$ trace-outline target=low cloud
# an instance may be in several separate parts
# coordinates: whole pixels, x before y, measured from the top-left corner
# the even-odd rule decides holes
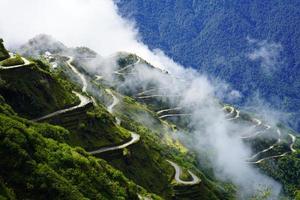
[[[266,40],[261,41],[254,39],[248,38],[248,41],[252,49],[250,53],[247,54],[247,57],[251,60],[260,62],[260,66],[261,66],[264,72],[270,73],[276,70],[279,66],[281,62],[280,58],[280,54],[282,50],[283,49],[281,44],[280,43],[270,42]]]

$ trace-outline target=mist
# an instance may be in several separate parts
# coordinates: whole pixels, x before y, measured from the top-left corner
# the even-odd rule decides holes
[[[237,186],[239,198],[243,199],[250,196],[264,186],[272,189],[272,198],[275,199],[280,192],[280,185],[270,178],[259,172],[259,170],[250,164],[245,162],[245,158],[249,158],[252,154],[251,149],[244,144],[240,136],[248,132],[248,128],[242,125],[238,125],[226,119],[222,107],[214,97],[218,94],[228,98],[239,98],[239,92],[232,90],[226,83],[210,81],[207,77],[190,68],[185,68],[169,58],[159,49],[152,51],[146,45],[142,43],[134,22],[121,18],[118,14],[117,8],[113,1],[107,0],[2,0],[0,4],[1,9],[0,16],[0,34],[9,48],[15,48],[37,34],[44,33],[51,35],[68,46],[72,47],[79,46],[86,46],[94,50],[107,59],[96,61],[90,64],[89,70],[110,79],[116,65],[114,53],[121,51],[134,53],[160,69],[167,70],[169,74],[162,73],[158,71],[149,70],[144,64],[138,64],[137,71],[138,76],[131,76],[116,90],[125,90],[138,91],[137,85],[146,89],[149,83],[155,83],[158,88],[167,88],[155,93],[165,95],[170,105],[183,107],[184,112],[191,114],[189,125],[192,131],[188,136],[180,135],[180,139],[191,148],[201,154],[207,154],[217,178],[232,182]],[[262,59],[261,50],[259,56],[252,56],[253,59]],[[269,58],[265,62],[273,61],[273,57]]]

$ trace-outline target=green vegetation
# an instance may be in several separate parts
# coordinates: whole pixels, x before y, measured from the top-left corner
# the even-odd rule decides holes
[[[9,104],[16,112],[22,116],[29,118],[36,118],[45,115],[63,108],[69,107],[78,103],[77,97],[71,92],[73,86],[67,81],[56,77],[49,72],[44,70],[41,66],[41,62],[37,63],[33,63],[26,67],[9,70],[2,70],[0,74],[0,93]]]
[[[103,160],[92,157],[79,147],[73,148],[54,139],[64,137],[69,132],[57,126],[34,124],[24,119],[17,117],[0,113],[0,154],[1,158],[0,163],[0,189],[2,197],[8,197],[12,200],[15,195],[17,199],[43,199],[46,197],[49,199],[138,199],[137,194],[148,195],[146,191],[127,179],[121,172],[114,169]]]
[[[9,55],[3,44],[3,39],[0,38],[0,61],[4,60],[10,57],[9,56]]]
[[[21,56],[17,54],[15,56],[8,58],[0,62],[0,65],[5,66],[11,66],[20,65],[24,64],[24,62]]]
[[[142,0],[138,3],[134,0],[118,0],[117,4],[121,14],[135,21],[144,42],[152,49],[161,49],[169,56],[186,67],[190,66],[212,76],[226,81],[242,93],[245,101],[259,91],[262,98],[266,99],[273,108],[280,109],[284,112],[294,112],[289,119],[290,123],[296,130],[300,130],[300,108],[299,99],[300,83],[299,79],[300,73],[300,39],[300,17],[299,13],[300,7],[299,1],[284,1],[280,0],[266,1],[257,0],[247,1],[232,0],[228,1],[212,0],[193,0],[154,1]],[[261,55],[260,59],[250,60],[248,55],[253,52],[260,53],[262,50],[275,57],[270,64],[263,62],[265,57]]]
[[[296,194],[295,190],[296,191],[299,190],[300,180],[300,176],[299,172],[300,166],[300,152],[298,149],[297,152],[288,154],[287,156],[280,158],[276,161],[269,161],[262,164],[261,167],[263,169],[271,176],[282,183],[284,191],[292,197],[294,198]]]
[[[106,111],[104,107],[100,106],[95,107],[91,105],[91,106],[62,114],[51,119],[45,120],[49,123],[59,125],[64,127],[71,132],[66,142],[72,146],[80,146],[90,151],[95,150],[101,147],[108,146],[112,146],[126,142],[130,139],[130,133],[125,129],[117,125],[116,124],[114,118]]]
[[[73,95],[72,90],[80,91],[80,86],[74,80],[78,78],[71,77],[71,71],[65,64],[65,57],[60,57],[56,60],[59,66],[55,69],[51,68],[47,60],[33,59],[31,64],[24,68],[0,71],[0,199],[44,199],[45,195],[49,199],[139,199],[138,196],[155,199],[160,199],[157,195],[166,199],[201,199],[205,200],[234,199],[236,190],[232,184],[217,181],[212,172],[205,154],[198,155],[185,147],[174,135],[179,134],[188,134],[187,127],[176,132],[176,127],[184,127],[185,119],[180,119],[175,123],[160,120],[154,110],[168,107],[168,102],[150,101],[139,102],[125,93],[120,93],[113,91],[113,86],[105,81],[91,81],[88,90],[84,95],[95,98],[96,103],[89,103],[84,106],[47,119],[40,123],[35,123],[23,117],[30,119],[78,104],[78,99]],[[274,165],[274,161],[263,163],[262,168],[285,185],[285,190],[292,198],[300,194],[294,193],[299,190],[299,173],[295,173],[299,167],[299,151],[279,159]],[[202,180],[194,186],[178,184],[174,181],[174,169],[166,160],[172,160],[184,169],[180,178],[187,181],[191,179],[189,169]],[[119,145],[130,140],[131,132],[141,135],[139,141],[123,149],[101,153],[95,157],[86,152],[96,150],[102,147]],[[284,152],[289,149],[290,138],[283,134],[281,141],[283,145],[274,148],[265,155]],[[259,139],[249,143],[259,151],[277,140],[275,139],[268,141]],[[112,96],[105,91],[109,88],[120,101],[113,109],[113,114],[109,113],[104,105],[110,105],[112,101]],[[77,59],[74,65],[86,76],[87,81],[94,80],[94,75],[86,71],[81,61]],[[125,55],[119,62],[120,66],[124,66],[135,61],[136,56],[129,54],[128,59]],[[266,199],[270,193],[267,189],[258,194],[253,195],[253,199]],[[250,120],[250,116],[241,114],[239,122]],[[83,52],[92,55],[89,49],[81,48],[74,51]],[[298,138],[294,146],[299,149],[300,143]],[[120,124],[116,122],[116,117],[121,120]],[[265,136],[272,133],[266,131]]]

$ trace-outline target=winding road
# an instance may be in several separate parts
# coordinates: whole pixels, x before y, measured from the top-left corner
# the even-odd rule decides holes
[[[293,146],[296,140],[296,137],[294,135],[290,134],[288,134],[292,139],[292,141],[290,145],[289,144],[290,150],[290,151],[282,153],[282,154],[266,157],[261,159],[257,161],[246,161],[247,163],[258,164],[264,161],[265,160],[269,159],[282,157],[286,156],[289,152],[293,152],[297,151],[293,148]],[[277,130],[278,138],[276,143],[272,145],[268,148],[259,152],[250,158],[250,159],[254,158],[260,154],[268,151],[271,149],[273,149],[275,145],[279,144],[281,141],[281,132],[278,128]]]
[[[255,158],[261,154],[269,151],[275,147],[276,145],[280,144],[281,140],[281,132],[277,127],[276,131],[278,135],[278,138],[276,142],[267,148],[262,150],[255,154],[250,157],[246,162],[248,163],[257,164],[262,162],[265,160],[275,158],[282,157],[286,155],[290,152],[296,152],[296,151],[293,147],[296,140],[296,138],[294,135],[290,134],[288,134],[292,141],[290,145],[289,144],[290,151],[282,153],[282,154],[266,157],[256,161],[248,161]],[[271,128],[271,126],[266,124],[267,125],[263,125],[265,128],[265,130],[257,131],[253,134],[239,137],[242,139],[246,139],[253,138],[259,135],[267,130]],[[225,115],[228,116],[234,112],[234,110],[236,111],[236,115],[234,117],[227,119],[228,121],[233,120],[238,118],[240,113],[238,110],[234,109],[234,107],[230,106],[227,106],[223,107],[223,110],[228,110],[226,109],[230,108],[230,112],[229,112]],[[255,123],[255,127],[261,126],[262,124],[261,120],[254,118],[252,118],[251,121],[253,121]]]
[[[292,152],[296,152],[296,151],[293,147],[296,140],[296,137],[294,135],[290,134],[289,133],[290,138],[291,136],[292,142],[290,145],[290,149]]]
[[[114,95],[110,89],[106,89],[105,91],[112,96],[113,100],[113,101],[107,108],[108,112],[112,114],[113,112],[113,108],[119,103],[119,99]]]
[[[131,132],[131,140],[128,142],[121,145],[110,147],[103,147],[97,150],[89,152],[89,153],[94,155],[95,154],[99,154],[104,152],[117,150],[126,148],[127,147],[133,144],[138,142],[140,139],[140,135],[139,135],[135,133]]]
[[[224,116],[228,116],[231,115],[234,111],[234,107],[230,106],[226,105],[228,106],[225,106],[221,109],[223,110],[227,110],[229,107],[230,111],[231,112],[229,112]]]
[[[116,150],[123,149],[133,144],[138,142],[140,139],[140,135],[137,134],[133,132],[131,132],[131,140],[123,144],[111,147],[103,147],[98,149],[94,151],[90,151],[89,153],[93,155],[98,154],[105,152],[112,151]],[[119,103],[119,100],[113,93],[110,89],[106,89],[106,92],[112,96],[113,98],[113,102],[107,107],[108,113],[109,111],[112,115],[114,107]],[[116,118],[116,119],[118,126],[121,122],[122,121],[118,118]]]
[[[165,109],[158,111],[155,113],[160,114],[165,112],[172,111],[181,110],[183,108],[181,107],[174,107],[176,108]]]
[[[79,108],[86,106],[87,104],[91,102],[91,101],[88,97],[84,96],[77,92],[73,91],[73,92],[80,100],[80,104],[72,107],[60,110],[44,116],[33,120],[33,121],[37,122],[53,117],[67,112],[72,111]]]
[[[157,117],[160,119],[163,119],[169,117],[173,117],[186,116],[190,116],[193,114],[187,114],[184,113],[180,114],[168,114]]]
[[[201,182],[201,178],[200,180],[194,173],[192,173],[189,169],[188,172],[192,178],[192,180],[190,181],[184,181],[180,179],[180,175],[182,174],[182,170],[180,166],[173,162],[169,160],[166,161],[168,162],[174,167],[175,171],[175,179],[177,183],[185,185],[193,185],[197,184]]]
[[[91,99],[77,92],[73,91],[72,91],[80,100],[80,101],[79,105],[57,111],[44,116],[33,120],[34,121],[36,122],[44,120],[61,114],[83,107],[92,102]],[[83,84],[82,88],[82,92],[85,93],[87,89],[87,81],[84,76],[84,75],[79,72],[71,63],[73,61],[73,57],[68,57],[69,59],[67,62],[68,65],[71,69],[81,80]],[[94,99],[93,101],[95,101]]]
[[[74,67],[71,63],[73,62],[74,58],[70,56],[68,57],[69,59],[67,62],[68,65],[75,74],[78,75],[81,80],[83,85],[82,88],[82,92],[85,93],[87,89],[87,81],[84,75],[79,72],[76,67]]]
[[[270,129],[272,127],[269,125],[262,125],[267,128],[264,129],[266,130],[262,130],[254,132],[254,134],[243,136],[239,137],[242,139],[247,139],[251,138],[256,137],[261,134],[265,132],[265,131]],[[257,127],[261,125],[263,123],[258,119],[255,118],[251,120],[256,122],[255,128],[256,127]]]
[[[17,65],[11,66],[4,66],[0,65],[0,69],[6,70],[20,68],[25,67],[31,64],[31,62],[25,58],[23,57],[20,58],[23,60],[24,64]]]
[[[227,119],[229,121],[234,120],[238,118],[239,118],[240,111],[235,109],[236,113],[235,117]]]
[[[120,75],[129,74],[127,73],[122,73],[123,71],[131,67],[133,67],[139,63],[141,61],[139,57],[137,57],[137,61],[135,63],[128,65],[127,66],[116,71],[113,72],[116,74]]]
[[[278,128],[277,130],[278,138],[276,142],[274,144],[263,150],[250,157],[249,160],[253,159],[262,153],[264,153],[272,149],[281,142],[281,132]]]

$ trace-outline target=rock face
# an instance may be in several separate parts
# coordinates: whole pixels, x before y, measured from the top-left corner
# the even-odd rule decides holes
[[[9,58],[9,55],[3,44],[3,39],[0,38],[0,61],[4,60],[5,59]]]

